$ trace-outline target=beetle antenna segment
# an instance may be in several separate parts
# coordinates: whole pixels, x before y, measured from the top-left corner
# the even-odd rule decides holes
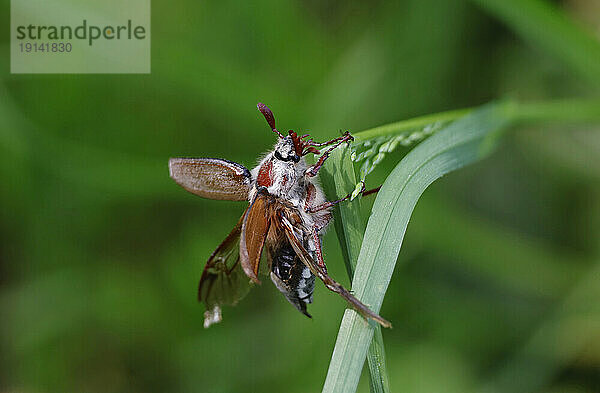
[[[262,113],[272,130],[274,132],[280,137],[278,138],[284,138],[282,134],[276,129],[274,116],[272,112],[266,105],[262,103],[257,103],[257,107],[261,113]]]

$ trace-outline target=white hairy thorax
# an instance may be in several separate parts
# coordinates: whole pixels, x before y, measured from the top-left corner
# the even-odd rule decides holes
[[[331,214],[327,208],[316,212],[309,212],[308,209],[321,205],[327,201],[325,196],[316,178],[306,176],[306,172],[309,167],[304,158],[296,155],[293,144],[290,137],[285,137],[276,143],[273,151],[269,152],[262,158],[257,166],[251,170],[252,181],[248,196],[249,202],[253,200],[260,187],[265,187],[269,194],[280,198],[289,203],[297,209],[306,227],[311,228],[316,226],[319,230],[319,234],[322,234],[331,218]],[[307,250],[313,252],[314,245]]]

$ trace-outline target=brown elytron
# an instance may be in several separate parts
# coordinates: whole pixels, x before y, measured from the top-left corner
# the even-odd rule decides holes
[[[274,116],[268,107],[259,102],[258,108],[279,138],[273,150],[269,152],[251,172],[240,164],[221,159],[207,158],[174,158],[169,161],[170,175],[180,185],[190,192],[206,198],[224,200],[248,200],[250,204],[235,227],[209,258],[200,280],[198,292],[199,300],[206,304],[205,327],[221,320],[221,305],[234,305],[248,293],[252,282],[259,283],[258,272],[265,272],[290,303],[308,317],[307,304],[312,303],[315,278],[319,278],[329,290],[337,293],[365,318],[374,320],[385,327],[391,327],[390,323],[372,311],[328,275],[321,247],[321,237],[332,217],[330,210],[335,204],[350,198],[346,197],[335,201],[327,201],[315,177],[333,149],[353,139],[348,132],[339,137],[323,143],[314,142],[308,135],[299,136],[291,130],[286,137],[276,129]],[[320,155],[315,164],[309,167],[304,157],[308,154]],[[268,266],[259,266],[263,252]],[[328,148],[322,154],[317,148]]]

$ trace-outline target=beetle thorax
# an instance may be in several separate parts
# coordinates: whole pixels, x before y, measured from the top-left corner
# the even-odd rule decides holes
[[[253,179],[255,179],[255,187],[250,192],[250,198],[251,200],[257,188],[266,187],[269,194],[276,196],[289,201],[293,204],[303,199],[306,192],[305,187],[305,174],[307,167],[304,158],[299,156],[296,152],[291,138],[287,137],[279,140],[276,144],[273,151],[267,154],[261,161],[257,167],[252,170]]]

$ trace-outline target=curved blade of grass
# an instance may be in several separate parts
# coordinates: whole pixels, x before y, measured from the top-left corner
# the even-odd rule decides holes
[[[367,175],[373,171],[381,161],[399,145],[408,146],[418,143],[433,134],[446,127],[454,121],[473,111],[473,107],[443,112],[400,121],[359,132],[353,135],[355,139],[352,148],[351,160],[360,165],[360,180],[365,181]],[[598,120],[600,113],[600,102],[596,99],[565,99],[551,101],[527,103],[511,102],[515,122],[527,123],[546,122],[566,122],[570,121],[583,122],[587,120]],[[355,187],[356,194],[360,191],[362,184],[356,182]]]
[[[527,103],[504,102],[505,114],[515,123],[523,124],[550,122],[555,124],[568,122],[587,123],[594,123],[600,120],[600,101],[585,99],[568,99],[552,101]],[[352,277],[362,242],[364,223],[361,216],[360,199],[356,199],[353,203],[341,204],[334,209],[334,223],[348,273]],[[472,112],[473,107],[459,110],[449,111],[396,122],[354,134],[356,143],[360,144],[373,139],[384,137],[390,138],[417,129],[422,129],[433,124],[446,123],[446,126]],[[347,194],[356,184],[356,176],[350,158],[350,150],[334,150],[320,177],[328,198],[332,200]],[[385,356],[380,327],[376,326],[375,333],[367,354],[371,381],[371,392],[389,392],[389,386],[385,364]]]
[[[361,182],[365,181],[367,176],[383,161],[388,154],[393,152],[399,146],[407,147],[418,143],[438,131],[444,128],[453,121],[467,114],[472,109],[457,110],[439,113],[393,123],[377,127],[355,134],[352,146],[351,160],[360,166],[360,178]],[[363,184],[357,183],[354,193],[358,194]]]
[[[394,269],[408,222],[413,209],[421,194],[433,181],[447,173],[480,159],[489,153],[494,145],[496,132],[506,126],[511,119],[509,106],[505,103],[487,105],[467,116],[451,124],[414,148],[396,167],[388,177],[377,197],[367,227],[358,259],[352,287],[355,296],[370,306],[374,312],[379,312],[386,291]],[[374,333],[375,323],[366,321],[352,310],[346,310],[341,324],[324,387],[322,392],[355,392],[358,383],[366,354]]]

